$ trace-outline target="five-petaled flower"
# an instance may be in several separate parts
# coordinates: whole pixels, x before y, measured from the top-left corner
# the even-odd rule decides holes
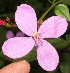
[[[36,46],[37,54],[37,59],[39,64],[43,69],[47,71],[51,71],[55,70],[59,62],[59,58],[58,54],[56,50],[50,43],[43,39],[46,38],[57,38],[61,36],[63,34],[64,34],[67,29],[68,24],[65,18],[63,18],[59,16],[53,16],[44,21],[38,30],[37,32],[37,19],[36,14],[33,8],[29,5],[25,4],[21,4],[21,5],[17,7],[17,9],[15,13],[15,20],[17,25],[20,30],[29,36],[30,37],[16,37],[9,39],[6,41],[4,43],[2,47],[3,53],[9,57],[14,59],[22,57],[26,55],[31,51],[34,46]]]

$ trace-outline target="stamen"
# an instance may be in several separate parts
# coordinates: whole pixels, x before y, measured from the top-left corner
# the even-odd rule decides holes
[[[34,32],[32,36],[35,37],[38,33],[39,32]]]

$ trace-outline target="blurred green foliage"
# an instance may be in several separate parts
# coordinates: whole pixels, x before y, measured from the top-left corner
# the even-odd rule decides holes
[[[19,6],[21,3],[25,3],[31,5],[35,10],[37,14],[37,17],[40,18],[40,16],[42,16],[43,13],[46,11],[46,9],[48,9],[48,7],[50,6],[50,3],[47,1],[46,0],[41,0],[40,2],[39,0],[18,0],[18,1],[17,0],[0,0],[0,17],[2,17],[2,16],[6,16],[6,14],[15,14],[15,11],[16,11],[18,5]],[[9,15],[8,15],[9,16]],[[11,16],[12,16],[12,15]],[[13,16],[14,16],[14,15]]]
[[[52,44],[56,49],[57,50],[60,57],[60,62],[56,70],[51,72],[47,72],[45,71],[39,66],[37,61],[36,58],[37,54],[36,56],[36,49],[34,48],[29,54],[24,57],[21,58],[21,60],[25,59],[26,60],[29,62],[30,62],[31,66],[31,72],[29,73],[70,73],[70,26],[69,24],[67,31],[64,35],[59,38],[55,39],[45,39]],[[4,19],[5,21],[6,17],[10,17],[12,22],[15,23],[14,16],[16,10],[18,5],[23,4],[21,3],[25,3],[31,5],[35,10],[37,14],[37,18],[39,19],[46,10],[50,7],[51,3],[47,0],[0,0],[0,19]],[[19,29],[17,28],[9,28],[4,26],[0,26],[0,68],[1,68],[6,65],[14,61],[14,60],[9,58],[2,53],[2,48],[1,48],[3,43],[4,43],[5,40],[7,40],[6,37],[6,33],[8,30],[12,30],[14,33],[15,35],[17,31],[18,33]],[[54,15],[55,15],[54,10],[55,6],[46,16],[44,19],[46,19],[51,16]],[[70,2],[69,2],[70,0],[63,0],[62,4],[63,3],[70,6]],[[70,22],[68,22],[69,23],[70,25]],[[54,0],[52,0],[50,0],[52,1]],[[58,0],[55,0],[56,1]],[[70,9],[69,10],[70,12]]]

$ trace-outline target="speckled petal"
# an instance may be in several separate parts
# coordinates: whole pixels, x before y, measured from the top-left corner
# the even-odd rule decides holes
[[[47,71],[51,71],[55,70],[59,62],[59,57],[57,52],[53,46],[48,42],[45,40],[43,40],[41,46],[40,44],[37,50],[37,59],[39,64],[43,69]]]
[[[14,37],[16,38],[7,39],[9,40],[5,41],[2,47],[2,50],[5,56],[6,55],[9,57],[14,59],[22,57],[26,55],[31,51],[34,46],[34,44],[35,44],[33,39],[30,37],[29,38],[25,37]]]
[[[29,5],[25,4],[21,4],[21,5],[17,7],[17,9],[15,13],[15,20],[18,27],[21,31],[30,36],[32,36],[35,31],[36,33],[37,29],[37,21],[36,14],[33,8]]]
[[[41,36],[41,38],[57,38],[64,34],[66,32],[68,24],[65,18],[63,18],[59,16],[53,16],[44,21],[38,31],[38,32]]]

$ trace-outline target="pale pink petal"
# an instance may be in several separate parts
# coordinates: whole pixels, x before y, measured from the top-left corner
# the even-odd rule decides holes
[[[53,16],[44,21],[38,31],[38,32],[42,39],[43,38],[57,38],[64,34],[66,32],[68,24],[65,18],[63,18],[59,16]]]
[[[21,5],[17,7],[17,9],[15,13],[15,20],[18,27],[21,31],[30,36],[32,36],[35,31],[36,33],[37,29],[37,21],[36,14],[33,8],[29,5],[25,4],[21,4]]]
[[[57,52],[53,46],[48,42],[44,40],[43,40],[41,45],[38,46],[37,53],[37,59],[39,64],[43,69],[47,71],[51,71],[55,70],[59,62],[59,57]]]
[[[34,46],[34,44],[35,44],[33,39],[30,37],[29,38],[25,37],[15,37],[10,39],[9,39],[6,41],[4,43],[2,47],[2,49],[3,53],[9,57],[14,59],[22,57],[26,55],[31,51]]]

